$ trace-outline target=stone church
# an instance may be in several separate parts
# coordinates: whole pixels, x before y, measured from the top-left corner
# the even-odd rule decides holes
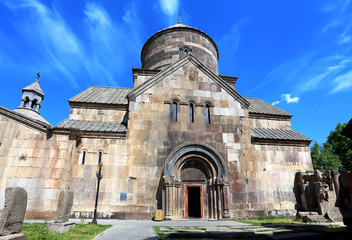
[[[0,209],[4,207],[4,188],[17,186],[25,188],[29,197],[26,218],[54,218],[59,194],[63,190],[74,191],[74,200],[71,215],[75,217],[92,217],[97,189],[97,171],[101,162],[103,178],[100,184],[98,207],[98,218],[132,219],[152,219],[155,210],[162,209],[164,220],[195,218],[216,219],[255,216],[278,215],[295,215],[296,198],[293,190],[296,171],[313,170],[309,148],[311,140],[291,128],[292,115],[260,99],[244,97],[236,89],[237,77],[219,75],[218,69],[219,52],[217,46],[211,37],[198,29],[179,23],[153,34],[145,43],[141,52],[142,68],[133,68],[134,88],[126,88],[93,86],[68,100],[70,107],[69,117],[54,127],[40,115],[39,110],[43,106],[44,94],[37,81],[22,89],[21,105],[15,111],[0,106]]]

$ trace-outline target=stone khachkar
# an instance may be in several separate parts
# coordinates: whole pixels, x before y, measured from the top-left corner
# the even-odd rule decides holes
[[[352,173],[349,171],[342,171],[340,172],[335,170],[323,172],[317,171],[306,173],[297,173],[296,179],[299,192],[297,201],[298,211],[297,217],[307,221],[317,221],[323,220],[324,217],[333,221],[341,221],[349,215],[352,209],[352,184],[350,180],[352,179]]]
[[[0,239],[22,240],[26,238],[24,234],[20,234],[27,206],[27,201],[28,197],[25,189],[18,187],[13,188],[6,188],[5,193],[5,204],[3,209],[0,215]]]
[[[75,223],[73,222],[68,222],[73,202],[74,193],[71,191],[60,191],[58,202],[56,214],[55,221],[54,223],[48,225],[48,229],[52,232],[57,233],[64,233],[70,230],[75,228]]]

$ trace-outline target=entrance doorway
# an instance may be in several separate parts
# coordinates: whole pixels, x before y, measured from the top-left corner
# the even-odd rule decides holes
[[[186,218],[202,218],[203,216],[203,210],[202,191],[202,185],[186,185]]]

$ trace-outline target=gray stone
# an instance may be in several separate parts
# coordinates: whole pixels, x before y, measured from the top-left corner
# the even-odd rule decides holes
[[[70,230],[75,228],[75,223],[73,222],[66,222],[64,223],[56,223],[48,224],[48,227],[49,231],[56,233],[60,233],[60,234],[68,232]]]
[[[343,217],[341,213],[339,208],[337,207],[335,207],[331,209],[326,213],[327,218],[334,222],[341,221],[343,220]]]
[[[320,215],[309,215],[305,216],[302,218],[304,222],[327,222],[328,220],[324,217]]]
[[[296,217],[298,219],[303,219],[303,217],[310,215],[320,215],[316,212],[297,212]]]
[[[56,214],[55,222],[58,223],[64,223],[68,221],[72,206],[73,202],[74,193],[71,191],[61,191],[59,196]]]
[[[26,235],[24,234],[10,234],[12,235],[8,235],[6,236],[0,237],[0,240],[24,240],[26,239]]]
[[[24,189],[19,187],[13,188],[6,188],[5,193],[5,204],[2,212],[0,218],[0,236],[4,236],[12,234],[16,234],[21,232],[22,228],[23,221],[27,206],[27,200],[28,198],[27,193]]]

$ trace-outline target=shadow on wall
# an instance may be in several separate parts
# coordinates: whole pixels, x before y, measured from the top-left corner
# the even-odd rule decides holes
[[[296,202],[297,218],[306,221],[324,221],[324,219],[334,221],[343,221],[350,228],[352,228],[352,171],[340,171],[334,170],[322,172],[316,170],[313,172],[308,172],[304,173],[300,172],[296,173],[294,187],[294,191],[296,198]]]

